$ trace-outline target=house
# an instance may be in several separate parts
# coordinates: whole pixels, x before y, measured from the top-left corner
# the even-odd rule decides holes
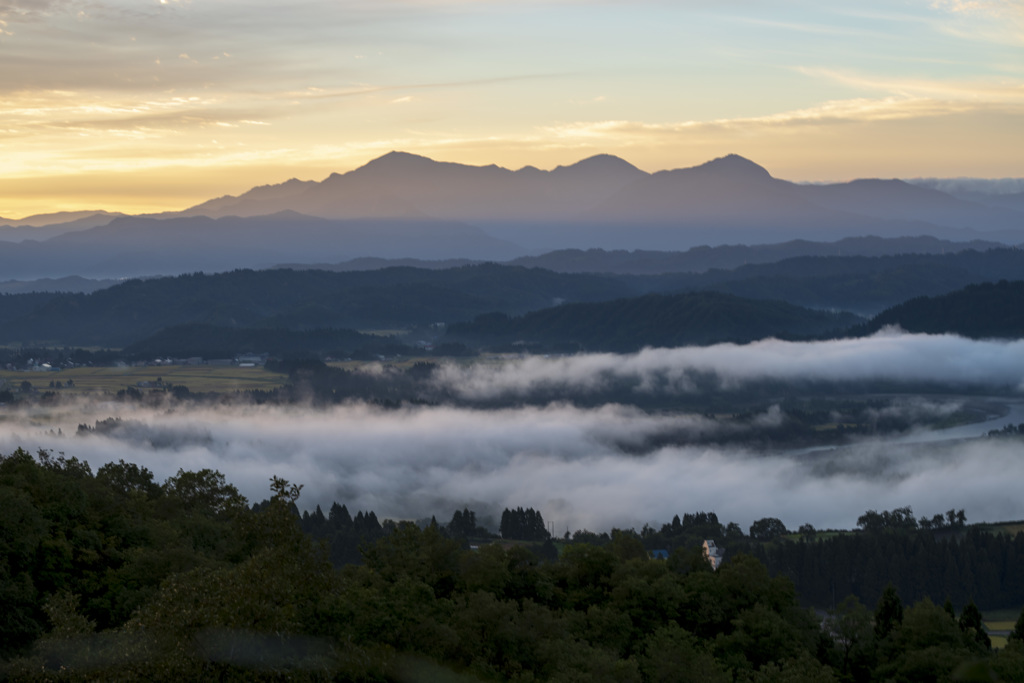
[[[713,570],[717,570],[723,561],[724,555],[724,549],[718,548],[713,540],[704,540],[703,545],[703,552],[704,556],[711,565]]]

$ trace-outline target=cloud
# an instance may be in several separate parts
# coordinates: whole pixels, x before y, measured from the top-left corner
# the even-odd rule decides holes
[[[33,20],[55,11],[68,9],[75,5],[74,0],[0,0],[0,17],[28,20]]]
[[[940,29],[950,35],[980,41],[1002,43],[1018,47],[1024,39],[1024,6],[1017,0],[933,0],[931,7],[953,17],[956,22],[940,24]]]
[[[500,365],[444,366],[438,375],[438,384],[466,399],[488,400],[506,396],[525,396],[536,391],[606,391],[618,383],[629,382],[637,392],[664,390],[685,393],[697,390],[695,376],[712,374],[721,388],[734,390],[750,382],[767,380],[844,382],[873,380],[950,383],[966,386],[986,385],[1024,390],[1024,370],[1019,361],[1024,355],[1024,341],[975,341],[952,335],[915,335],[886,330],[871,337],[809,342],[792,342],[769,339],[745,345],[728,344],[700,347],[646,349],[632,355],[596,354],[550,358],[533,356]]]
[[[885,77],[817,67],[802,67],[797,70],[806,75],[860,89],[891,93],[896,97],[913,101],[917,98],[936,102],[989,103],[1021,104],[1024,100],[1024,94],[1018,82],[1007,79],[996,81],[977,79],[969,81]]]
[[[920,178],[908,179],[907,182],[949,193],[964,192],[976,192],[984,194],[997,195],[1015,194],[1024,192],[1024,178],[1005,178],[995,179],[961,177],[957,178]]]
[[[831,126],[936,117],[1004,109],[1024,110],[1024,92],[1018,87],[974,88],[971,92],[987,92],[992,96],[987,99],[967,99],[967,89],[948,88],[949,100],[905,94],[876,98],[861,98],[826,101],[811,107],[791,110],[760,116],[658,123],[624,120],[582,121],[542,127],[542,135],[557,140],[572,140],[636,142],[678,135],[692,135],[714,131],[734,131],[752,134],[769,131],[797,134],[809,127]],[[914,88],[936,92],[942,90],[938,84],[905,84],[908,91]],[[952,97],[955,92],[963,97]]]
[[[713,445],[745,427],[699,415],[664,412],[652,414],[622,404],[583,408],[558,403],[491,410],[457,406],[407,407],[392,411],[356,403],[328,409],[247,407],[159,411],[106,401],[8,414],[0,426],[0,450],[47,448],[89,461],[93,468],[120,459],[148,466],[161,481],[180,469],[218,468],[254,502],[268,496],[271,475],[304,485],[301,508],[343,502],[351,511],[372,509],[381,517],[416,519],[434,514],[440,519],[467,505],[483,516],[496,516],[507,506],[534,506],[561,532],[581,528],[596,530],[664,522],[685,511],[714,510],[721,519],[744,525],[764,516],[780,517],[791,528],[808,521],[818,527],[851,527],[863,511],[911,505],[920,516],[962,507],[973,521],[1024,518],[1019,483],[1024,476],[1019,440],[975,438],[1006,424],[1024,423],[1024,398],[1009,396],[1010,412],[989,422],[938,432],[918,432],[865,440],[837,448],[771,449]],[[465,391],[485,395],[499,392],[481,387],[486,380],[507,391],[516,377],[524,387],[546,380],[598,387],[609,373],[636,376],[658,371],[664,379],[694,363],[739,383],[759,377],[843,379],[886,376],[893,381],[913,382],[929,376],[950,381],[1020,382],[1021,343],[972,342],[952,337],[923,339],[913,334],[801,345],[780,342],[610,356],[513,363],[506,370],[460,377],[473,380]],[[878,411],[878,417],[916,418],[948,415],[960,405],[956,398],[903,398]],[[122,428],[110,435],[73,436],[78,426],[114,416],[124,419]],[[785,420],[785,412],[775,405],[750,421],[753,426],[769,427]]]
[[[289,409],[228,409],[158,413],[107,404],[60,416],[23,416],[0,427],[0,449],[7,453],[17,446],[48,448],[89,461],[93,468],[120,459],[148,466],[162,480],[180,469],[218,468],[252,500],[265,498],[273,474],[303,485],[302,507],[344,502],[352,511],[373,509],[379,516],[397,518],[444,517],[466,504],[482,515],[497,516],[505,506],[534,506],[561,532],[565,527],[598,530],[668,521],[676,513],[708,509],[745,526],[762,516],[776,516],[792,527],[808,521],[818,527],[851,527],[862,511],[911,505],[922,515],[962,506],[973,520],[1020,518],[1024,513],[1016,485],[1024,474],[1018,444],[985,441],[920,444],[873,440],[841,449],[766,453],[710,446],[661,448],[641,455],[623,450],[620,443],[672,429],[709,429],[705,417],[650,415],[616,405],[587,410],[558,405],[491,411],[450,408],[412,408],[391,412],[357,404],[324,411]],[[113,412],[133,421],[116,439],[100,436],[72,437],[75,421],[94,420]],[[49,432],[60,424],[62,438]]]

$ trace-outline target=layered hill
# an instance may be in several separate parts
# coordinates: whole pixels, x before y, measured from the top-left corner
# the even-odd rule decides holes
[[[866,236],[846,238],[835,242],[796,240],[774,244],[701,246],[682,251],[579,249],[566,249],[512,259],[508,264],[567,273],[594,273],[624,275],[655,275],[673,273],[701,273],[714,269],[727,270],[750,264],[766,264],[803,256],[883,256],[913,254],[956,254],[967,250],[984,251],[1005,247],[1002,243],[979,240],[956,242],[925,236],[894,238]],[[363,257],[338,263],[276,264],[280,268],[313,268],[340,272],[378,269],[399,266],[438,269],[469,265],[473,262],[463,259],[430,260],[413,258],[393,259]]]
[[[999,240],[1024,241],[1024,211],[963,200],[939,191],[895,180],[864,180],[826,185],[802,185],[774,178],[766,169],[738,155],[729,155],[695,167],[647,173],[614,156],[600,155],[546,172],[529,166],[515,171],[491,165],[481,167],[435,161],[409,153],[392,152],[346,174],[333,174],[320,183],[293,180],[281,185],[259,187],[237,197],[223,197],[191,208],[180,215],[253,216],[288,210],[333,219],[384,218],[456,220],[479,226],[490,234],[530,248],[589,247],[667,250],[705,244],[778,242],[788,239],[836,239],[856,235],[901,236],[923,234],[956,239],[971,239],[987,233]]]
[[[505,346],[512,344],[569,346],[588,351],[630,352],[646,347],[671,347],[729,342],[744,343],[768,337],[811,337],[826,334],[837,334],[861,320],[852,314],[810,310],[782,302],[755,301],[717,292],[700,292],[670,295],[651,295],[607,302],[570,304],[528,313],[518,317],[497,313],[481,316],[470,322],[451,325],[444,338],[454,341]]]
[[[596,301],[628,296],[632,291],[622,282],[591,275],[571,275],[518,267],[485,265],[437,271],[407,268],[347,273],[281,270],[261,271],[242,270],[214,275],[193,274],[174,277],[131,281],[90,294],[34,294],[0,296],[0,343],[122,347],[176,325],[201,324],[233,328],[262,328],[292,330],[323,328],[389,329],[470,319],[484,312],[497,310],[520,313],[569,301]]]
[[[944,294],[975,283],[1024,278],[1024,249],[1005,248],[982,251],[969,250],[945,254],[904,254],[874,257],[858,256],[804,256],[784,259],[775,263],[751,264],[732,269],[714,269],[700,274],[684,273],[645,277],[623,276],[623,280],[634,285],[635,289],[645,291],[713,290],[756,299],[775,299],[813,308],[849,310],[865,316],[874,315],[889,307],[914,297]]]
[[[865,180],[827,185],[802,185],[774,178],[765,168],[734,154],[693,167],[648,173],[615,156],[601,155],[547,171],[528,166],[517,170],[442,162],[394,151],[352,171],[317,182],[294,180],[204,202],[183,212],[121,218],[99,212],[39,218],[35,223],[0,228],[0,272],[13,279],[73,276],[111,278],[262,267],[283,263],[328,263],[360,258],[505,260],[553,249],[615,249],[671,251],[702,245],[767,244],[798,240],[826,242],[867,235],[890,238],[924,235],[963,242],[978,240],[1013,244],[1024,243],[1024,211],[1014,206],[975,202],[897,180]]]
[[[213,275],[197,274],[129,281],[91,293],[41,292],[0,296],[0,343],[122,347],[175,325],[212,325],[227,328],[306,330],[318,328],[401,329],[468,321],[481,314],[493,312],[514,315],[570,303],[599,302],[651,294],[718,292],[772,306],[779,301],[823,311],[845,310],[867,316],[914,297],[947,293],[971,284],[1003,279],[1024,279],[1024,249],[995,249],[944,254],[867,257],[799,257],[768,264],[752,264],[729,270],[653,275],[558,273],[544,269],[494,264],[482,264],[440,269],[403,267],[341,272],[317,270],[239,270]],[[776,333],[798,334],[797,328],[780,328]]]
[[[887,326],[897,326],[910,332],[933,334],[954,334],[977,339],[986,338],[1017,339],[1024,338],[1024,280],[976,284],[940,296],[915,298],[883,311],[864,326],[853,331],[857,334],[871,334]]]
[[[328,220],[286,211],[267,216],[210,218],[203,216],[162,219],[130,217],[116,219],[106,225],[60,235],[47,240],[5,244],[0,251],[0,272],[11,278],[61,277],[70,274],[96,278],[134,277],[199,271],[218,272],[247,267],[265,267],[284,261],[306,262],[325,259],[344,259],[367,255],[396,258],[413,254],[430,259],[456,257],[483,260],[505,260],[522,254],[524,250],[483,233],[479,228],[451,221],[386,219]]]

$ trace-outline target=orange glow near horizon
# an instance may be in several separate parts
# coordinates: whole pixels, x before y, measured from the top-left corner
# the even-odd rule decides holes
[[[9,219],[58,211],[99,209],[135,213],[179,210],[213,198],[295,178],[311,181],[354,169],[391,150],[411,151],[444,162],[549,169],[601,153],[614,154],[649,172],[691,166],[734,152],[750,159],[780,178],[797,181],[839,181],[862,177],[1024,177],[1024,17],[1024,9],[1012,2],[966,3],[910,0],[897,10],[881,0],[803,6],[772,0],[729,10],[647,1],[634,2],[402,0],[315,0],[285,11],[278,4],[255,0],[242,13],[227,3],[157,2],[142,5],[124,0],[54,3],[13,0],[0,7],[0,47],[6,69],[0,70],[0,214]]]

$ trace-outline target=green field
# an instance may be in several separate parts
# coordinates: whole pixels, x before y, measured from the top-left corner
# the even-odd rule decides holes
[[[51,372],[36,372],[0,370],[0,380],[6,380],[6,388],[16,391],[22,382],[28,380],[38,392],[52,390],[69,396],[102,393],[113,393],[130,386],[145,391],[146,387],[139,386],[140,381],[154,383],[159,379],[166,385],[185,385],[193,392],[230,392],[257,389],[269,390],[285,385],[288,375],[268,371],[262,367],[246,368],[228,365],[169,365],[165,366],[83,367]],[[418,362],[451,362],[459,364],[481,363],[496,364],[507,362],[508,357],[500,354],[489,354],[468,358],[408,357],[388,361],[387,365],[402,369],[408,368]],[[365,361],[338,361],[328,365],[351,370],[358,369],[377,363]],[[50,382],[60,382],[63,388],[50,387]],[[68,379],[73,381],[74,387],[66,387]]]
[[[1003,534],[1007,534],[1014,537],[1017,533],[1024,532],[1024,521],[1008,521],[982,525],[983,528],[990,533]]]
[[[1022,610],[1020,606],[1015,607],[1010,607],[994,610],[985,610],[984,615],[986,622],[1009,622],[1007,629],[1012,629]]]
[[[1007,636],[1014,628],[1022,609],[1017,607],[1010,607],[1001,609],[984,611],[983,624],[989,633],[993,648],[1004,648],[1007,643]]]
[[[501,365],[519,357],[515,354],[489,353],[483,353],[476,356],[464,357],[412,356],[403,356],[399,358],[391,358],[383,365],[401,369],[405,369],[421,362],[440,364],[471,365]],[[357,370],[370,365],[377,365],[379,361],[351,360],[327,362],[328,366],[351,370]]]
[[[51,391],[50,382],[58,382],[66,386],[58,390],[62,395],[81,395],[99,393],[113,393],[130,386],[145,391],[144,387],[138,387],[140,382],[156,383],[159,378],[164,384],[183,385],[193,392],[228,392],[261,389],[267,390],[282,386],[287,379],[286,375],[270,372],[261,367],[246,368],[231,366],[194,365],[171,365],[167,366],[123,367],[83,367],[52,372],[21,372],[0,370],[0,379],[6,380],[9,387],[15,392],[23,381],[29,381],[37,391]],[[66,387],[68,380],[73,380],[74,387]]]

